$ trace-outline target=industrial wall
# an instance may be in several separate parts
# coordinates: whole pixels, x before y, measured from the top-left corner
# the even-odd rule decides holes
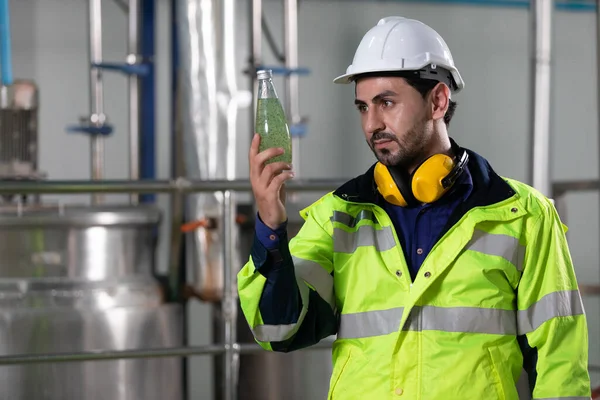
[[[353,100],[354,86],[338,86],[331,83],[334,77],[344,72],[362,35],[384,15],[400,15],[419,19],[432,26],[446,38],[466,83],[466,89],[454,98],[460,103],[449,132],[459,143],[483,154],[500,174],[522,180],[527,179],[530,121],[529,13],[525,8],[469,5],[418,4],[399,1],[306,0],[300,2],[299,26],[300,64],[313,70],[310,76],[301,78],[300,105],[302,114],[309,118],[309,134],[301,141],[301,158],[297,166],[301,177],[351,177],[362,172],[374,159],[363,138]],[[66,133],[64,128],[88,113],[87,1],[81,0],[19,0],[11,3],[15,78],[35,79],[40,88],[40,166],[53,179],[89,179],[89,141],[86,136]],[[551,176],[555,180],[594,178],[598,177],[595,20],[595,13],[560,11],[554,17],[554,42]],[[599,220],[600,201],[597,194],[574,194],[568,196],[566,217],[570,243],[578,277],[585,283],[600,283]],[[157,95],[159,103],[157,118],[157,178],[168,178],[170,162],[170,7],[167,1],[157,0]],[[127,104],[126,77],[115,73],[105,73],[105,111],[116,131],[106,142],[105,177],[110,178],[127,178]],[[112,0],[103,2],[104,54],[106,61],[122,61],[126,53],[126,16]],[[237,32],[240,87],[248,91],[250,81],[242,72],[248,65],[248,0],[239,0]],[[213,386],[209,358],[195,357],[192,361],[190,390],[194,398],[206,398]],[[196,303],[190,307],[190,344],[204,344],[210,341],[210,307]],[[590,327],[590,363],[600,366],[600,298],[585,297],[584,301]],[[238,147],[238,171],[241,178],[247,177],[247,151],[252,130],[248,109],[241,111]],[[281,47],[282,42],[283,8],[280,0],[266,0],[264,5],[268,23]],[[89,201],[85,196],[46,196],[47,201]],[[165,270],[167,229],[163,229],[160,251],[161,268]],[[264,41],[265,63],[275,62]],[[275,80],[281,96],[286,95],[282,81]],[[600,384],[600,374],[594,373],[594,385]],[[167,204],[165,196],[158,196],[163,207]],[[122,196],[111,196],[110,200],[125,200]]]

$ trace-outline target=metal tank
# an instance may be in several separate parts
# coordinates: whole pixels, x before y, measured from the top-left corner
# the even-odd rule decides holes
[[[137,206],[25,206],[16,204],[0,207],[0,355],[9,355],[173,347],[182,346],[183,311],[180,305],[165,303],[163,289],[153,275],[157,232],[160,215],[156,208]],[[182,362],[180,358],[149,358],[144,359],[110,360],[83,362],[23,364],[11,366],[0,366],[0,399],[23,400],[96,400],[183,399]]]

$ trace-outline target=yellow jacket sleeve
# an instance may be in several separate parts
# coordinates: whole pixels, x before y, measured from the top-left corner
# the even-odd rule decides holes
[[[238,274],[238,291],[242,310],[256,341],[266,350],[288,352],[315,344],[325,337],[335,334],[337,329],[337,318],[333,282],[333,242],[331,234],[331,224],[327,218],[317,218],[316,206],[302,211],[305,222],[297,235],[288,243],[287,233],[281,236],[277,248],[268,250],[255,238],[250,258]]]
[[[565,234],[565,230],[553,205],[549,202],[542,204],[542,210],[538,217],[533,219],[528,230],[524,266],[517,293],[517,307],[518,338],[524,357],[524,366],[528,374],[533,399],[563,398],[576,399],[590,399],[591,393],[588,369],[588,330],[582,302]]]

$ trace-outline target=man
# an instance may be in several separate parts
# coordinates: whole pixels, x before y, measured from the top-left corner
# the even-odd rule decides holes
[[[445,42],[433,29],[418,21],[393,16],[382,20],[364,36],[345,75],[335,79],[336,83],[356,83],[356,102],[366,139],[378,161],[371,169],[301,211],[305,221],[299,233],[288,243],[282,185],[294,175],[290,166],[280,162],[265,166],[265,161],[281,153],[277,148],[258,153],[258,136],[253,140],[250,152],[250,177],[258,209],[256,235],[250,258],[237,277],[242,309],[258,343],[267,350],[287,352],[313,345],[329,335],[338,335],[333,346],[333,369],[328,397],[336,400],[365,399],[518,399],[516,382],[525,367],[533,399],[590,399],[586,321],[563,227],[551,202],[531,187],[499,176],[482,156],[463,148],[449,138],[447,130],[456,107],[450,96],[465,87]]]

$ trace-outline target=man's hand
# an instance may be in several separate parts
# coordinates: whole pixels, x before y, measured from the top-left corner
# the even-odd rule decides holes
[[[293,178],[294,174],[291,170],[293,166],[284,162],[279,162],[271,163],[265,166],[266,161],[284,153],[284,148],[269,148],[259,153],[260,136],[255,134],[252,141],[249,154],[250,172],[250,179],[260,218],[266,225],[272,229],[276,229],[280,224],[286,221],[287,217],[284,203],[285,199],[285,190],[284,185],[287,180]]]

